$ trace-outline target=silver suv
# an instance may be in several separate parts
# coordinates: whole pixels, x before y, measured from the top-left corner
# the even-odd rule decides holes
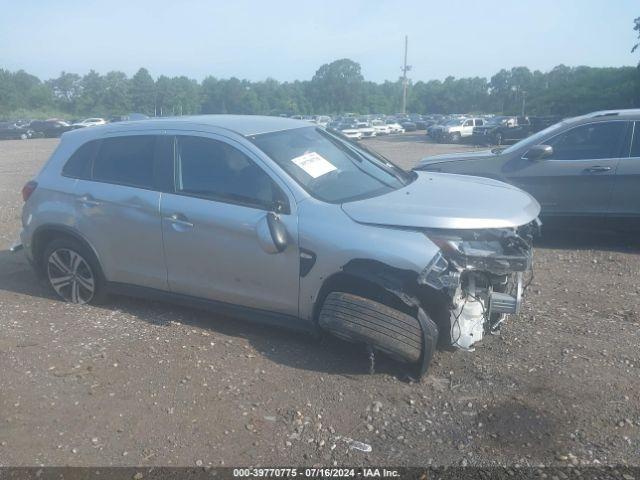
[[[272,117],[222,115],[123,122],[65,133],[59,146],[36,178],[24,187],[21,243],[29,260],[61,299],[78,304],[102,302],[108,292],[145,296],[210,308],[248,319],[315,332],[323,330],[418,366],[425,372],[437,342],[468,350],[486,333],[496,330],[507,314],[519,311],[524,273],[531,268],[531,239],[537,227],[538,203],[527,193],[493,180],[435,173],[405,172],[381,156],[308,122]]]

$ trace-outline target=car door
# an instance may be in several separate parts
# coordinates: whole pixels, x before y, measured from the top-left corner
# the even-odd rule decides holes
[[[578,125],[544,140],[539,143],[553,147],[553,155],[539,160],[530,160],[526,158],[526,151],[523,156],[512,160],[505,174],[509,181],[532,194],[541,203],[543,215],[592,216],[605,216],[608,211],[612,193],[615,173],[624,148],[628,123],[624,121],[603,121]]]
[[[467,119],[463,124],[461,130],[461,135],[462,137],[466,137],[472,135],[473,131],[474,124],[474,120],[472,119]]]
[[[620,160],[615,174],[613,191],[609,211],[610,215],[614,217],[621,217],[625,218],[634,217],[637,221],[640,217],[640,121],[636,121],[633,125],[632,140],[629,156],[623,156]]]
[[[175,136],[174,194],[163,194],[161,204],[162,226],[170,289],[177,293],[237,305],[297,316],[298,312],[299,265],[297,222],[294,200],[285,193],[286,187],[266,170],[245,147],[224,137],[180,134]],[[263,236],[267,215],[275,209],[281,212],[277,215],[287,231],[288,243],[285,250],[279,253],[266,251]]]
[[[156,155],[163,144],[155,134],[128,134],[109,137],[87,143],[69,160],[68,165],[71,170],[76,169],[78,179],[75,186],[76,216],[77,228],[97,251],[107,279],[112,282],[136,285],[158,289],[167,289],[167,275],[164,260],[159,206],[160,194],[156,185]]]

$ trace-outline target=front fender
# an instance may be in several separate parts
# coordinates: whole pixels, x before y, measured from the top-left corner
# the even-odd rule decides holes
[[[301,249],[314,253],[316,260],[310,271],[300,279],[299,311],[301,318],[312,321],[314,317],[314,307],[324,284],[331,277],[338,274],[357,276],[376,282],[380,280],[382,271],[390,271],[403,272],[396,278],[416,278],[429,263],[440,249],[422,233],[415,230],[382,227],[360,224],[350,219],[339,206],[315,201],[305,201],[299,205],[299,240]]]

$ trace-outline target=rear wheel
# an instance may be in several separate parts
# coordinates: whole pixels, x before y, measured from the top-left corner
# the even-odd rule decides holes
[[[419,321],[412,316],[383,304],[360,296],[342,292],[332,292],[327,296],[320,312],[319,321],[320,327],[341,338],[351,342],[369,345],[397,360],[404,362],[414,363],[420,361],[423,348],[427,363],[431,360],[435,349],[438,336],[438,329],[434,322],[426,315],[427,341],[425,345],[422,329]]]
[[[92,252],[80,242],[72,238],[62,237],[51,241],[45,250],[42,259],[43,268],[50,287],[57,296],[66,302],[78,304],[95,304],[102,303],[106,297],[106,292],[104,278],[101,270]]]

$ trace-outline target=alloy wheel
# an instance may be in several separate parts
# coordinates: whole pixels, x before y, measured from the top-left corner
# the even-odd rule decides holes
[[[76,251],[66,248],[61,248],[52,252],[48,258],[47,267],[47,273],[50,284],[57,294],[63,299],[68,302],[76,304],[85,304],[91,301],[95,293],[96,283],[94,274],[88,262]]]

